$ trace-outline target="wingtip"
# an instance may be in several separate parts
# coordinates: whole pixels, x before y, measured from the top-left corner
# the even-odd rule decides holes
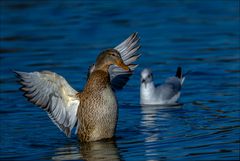
[[[180,65],[179,67],[178,65],[177,70],[181,70],[182,69]]]
[[[67,137],[70,138],[71,138],[71,131],[69,127],[67,128],[66,128],[64,132]]]
[[[14,72],[18,78],[21,78],[22,76],[25,72],[18,71],[16,70],[12,70],[13,74]]]
[[[18,73],[20,72],[13,69],[11,69],[11,73],[12,72],[17,76],[21,75]]]
[[[143,55],[141,54],[137,54],[136,57],[137,55],[137,59],[138,59]],[[137,50],[141,47],[139,46]]]
[[[134,32],[130,35],[133,36],[137,36],[138,34],[138,32]]]
[[[177,76],[180,80],[182,77],[182,69],[179,65],[176,72],[176,78]]]
[[[134,32],[129,36],[130,38],[130,40],[135,41],[139,41],[140,40],[140,36],[139,38],[138,32]]]
[[[12,71],[15,75],[16,79],[17,78],[16,82],[21,85],[23,85],[22,82],[23,80],[20,72],[15,70],[13,71]]]
[[[128,65],[131,70],[131,73],[130,74],[132,75],[134,71],[139,65],[137,64],[130,64]]]
[[[137,40],[141,40],[140,39],[138,32],[135,32],[134,35]]]

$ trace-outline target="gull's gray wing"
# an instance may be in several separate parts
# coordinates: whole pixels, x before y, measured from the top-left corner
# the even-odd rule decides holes
[[[121,57],[126,65],[128,65],[132,72],[133,70],[139,65],[133,64],[131,63],[135,62],[140,56],[140,54],[137,54],[138,49],[140,48],[139,41],[140,40],[137,34],[138,33],[134,33],[131,35],[125,40],[117,46],[114,49],[118,50],[121,55]],[[133,73],[122,69],[115,65],[111,65],[109,69],[109,73],[110,75],[112,88],[116,90],[122,89],[123,87],[127,82],[132,74]]]
[[[20,83],[22,86],[20,89],[25,92],[24,96],[31,102],[39,106],[47,112],[52,121],[56,124],[58,128],[62,131],[68,136],[70,136],[72,128],[75,126],[77,119],[77,115],[76,117],[78,106],[80,102],[76,95],[78,92],[73,89],[63,77],[55,73],[49,71],[35,72],[29,72],[31,73],[24,72],[14,71],[20,79]]]
[[[181,80],[179,78],[175,77],[169,77],[164,83],[159,86],[156,87],[156,96],[160,96],[162,100],[172,100],[170,99],[174,97],[174,96],[178,94],[181,89]]]
[[[131,72],[123,70],[123,69],[115,65],[111,65],[109,68],[109,73],[111,81],[111,85],[114,90],[118,90],[122,89],[129,79],[129,78],[132,74],[132,71],[139,65],[133,64],[131,63],[135,62],[140,56],[140,54],[137,54],[137,52],[140,47],[140,46],[138,43],[140,39],[139,38],[137,34],[138,33],[134,33],[131,35],[125,40],[117,46],[114,49],[118,50],[120,54],[122,59],[127,66],[131,69]],[[88,72],[88,76],[91,74],[95,67],[94,63],[93,65],[90,66]]]

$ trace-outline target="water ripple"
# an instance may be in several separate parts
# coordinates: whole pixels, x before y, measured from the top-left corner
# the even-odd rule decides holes
[[[239,8],[238,1],[181,1],[132,1],[115,1],[104,3],[96,1],[63,1],[58,3],[47,1],[32,2],[28,1],[1,1],[0,90],[0,144],[0,160],[140,160],[234,160],[239,160],[240,131],[239,118],[240,95],[239,90],[240,86],[239,23]],[[142,55],[138,62],[139,66],[124,89],[117,92],[119,107],[119,113],[117,127],[114,139],[105,140],[89,143],[80,143],[75,135],[70,138],[65,137],[51,121],[45,112],[26,101],[18,89],[20,86],[16,83],[16,79],[11,69],[27,71],[50,70],[58,73],[65,77],[75,89],[81,90],[85,85],[88,66],[92,64],[101,50],[115,46],[131,33],[136,31],[140,34],[142,47],[140,51]],[[182,90],[179,106],[139,106],[139,100],[140,71],[147,66],[152,69],[157,83],[163,82],[165,78],[175,74],[177,66],[182,66],[184,72],[189,70],[193,71],[186,77]]]

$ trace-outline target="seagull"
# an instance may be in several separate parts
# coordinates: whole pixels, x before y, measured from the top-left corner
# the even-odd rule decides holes
[[[114,48],[107,49],[101,52],[96,59],[96,63],[91,66],[89,70],[87,81],[82,91],[77,91],[71,87],[65,78],[58,74],[51,71],[44,71],[26,72],[14,71],[19,79],[19,83],[23,86],[20,89],[24,92],[24,96],[32,103],[38,106],[47,112],[48,115],[55,125],[69,137],[71,136],[71,132],[74,127],[76,127],[76,133],[81,142],[89,142],[113,137],[115,132],[118,115],[118,109],[117,100],[115,95],[115,91],[122,89],[129,79],[137,65],[132,63],[136,61],[141,56],[137,52],[140,46],[138,43],[139,39],[137,33],[133,33],[124,41]]]
[[[176,103],[180,96],[180,91],[182,86],[185,79],[185,75],[189,73],[188,71],[186,74],[182,75],[182,71],[181,67],[178,67],[177,70],[176,75],[171,77],[167,78],[163,84],[159,85],[155,85],[153,81],[153,75],[151,70],[146,68],[141,72],[141,76],[140,95],[140,103],[143,105],[169,105],[176,104]]]

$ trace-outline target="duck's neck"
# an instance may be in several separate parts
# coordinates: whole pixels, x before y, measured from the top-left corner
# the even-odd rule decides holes
[[[101,61],[97,61],[95,65],[95,70],[102,70],[100,71],[108,72],[108,71],[110,64],[106,63],[104,63]]]
[[[96,90],[103,89],[110,85],[110,78],[108,72],[103,70],[97,70],[95,69],[90,75],[88,79],[87,84],[85,86],[84,90]]]

